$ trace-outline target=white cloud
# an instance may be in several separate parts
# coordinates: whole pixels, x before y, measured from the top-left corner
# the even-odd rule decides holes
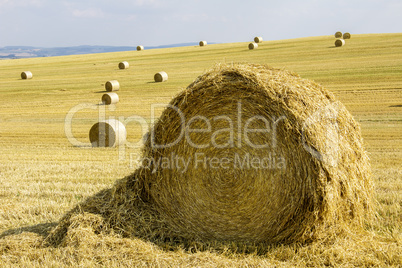
[[[73,16],[75,17],[82,18],[104,18],[105,16],[103,12],[100,8],[89,8],[85,9],[74,9],[71,11]]]
[[[23,0],[19,1],[11,0],[0,0],[0,14],[11,14],[17,10],[22,9],[31,9],[35,8],[35,9],[43,7],[46,0]],[[0,23],[2,23],[1,20],[4,15],[0,16]]]
[[[135,0],[134,3],[137,6],[153,6],[155,7],[161,5],[161,2],[157,0]]]
[[[208,15],[208,14],[203,13],[201,14],[192,13],[190,14],[181,14],[176,17],[179,18],[183,21],[185,22],[198,21],[205,21],[209,19],[210,19]]]
[[[33,6],[38,6],[36,7],[42,6],[44,1],[42,0],[22,0],[18,1],[8,0],[0,0],[0,6],[1,8],[10,7],[14,7]]]
[[[12,2],[9,0],[0,0],[0,7],[2,7]]]
[[[138,17],[137,15],[130,15],[126,17],[122,20],[130,22],[135,21],[139,18]]]

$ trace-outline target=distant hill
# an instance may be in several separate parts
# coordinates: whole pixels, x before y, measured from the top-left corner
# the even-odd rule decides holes
[[[8,46],[0,48],[0,59],[15,59],[22,58],[43,57],[62,56],[69,55],[88,54],[103,53],[136,50],[136,47],[126,46],[94,46],[82,45],[84,46],[63,47],[45,48],[41,47],[23,46]],[[198,45],[198,42],[192,42],[190,43],[185,43],[175,44],[156,46],[145,47],[145,49],[166,48],[173,47],[177,47]]]

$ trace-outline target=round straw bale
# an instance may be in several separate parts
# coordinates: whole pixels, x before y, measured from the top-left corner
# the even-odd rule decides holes
[[[342,32],[339,32],[339,31],[335,33],[335,38],[342,38]]]
[[[206,46],[207,45],[207,41],[200,41],[199,44],[199,46]]]
[[[119,97],[117,93],[111,92],[112,93],[107,93],[103,94],[102,99],[102,103],[106,105],[115,104],[119,102]]]
[[[347,32],[343,34],[343,39],[350,39],[351,38],[351,34]]]
[[[168,231],[186,239],[192,239],[249,242],[293,242],[308,241],[327,236],[331,229],[362,226],[363,219],[369,210],[372,190],[369,161],[362,144],[362,139],[359,126],[344,106],[335,99],[334,95],[316,83],[284,70],[274,69],[264,65],[236,64],[232,65],[219,65],[198,78],[170,102],[148,135],[143,152],[144,159],[136,180],[141,186],[142,196],[154,204]]]
[[[250,50],[258,48],[258,44],[253,42],[249,44],[248,47]]]
[[[145,50],[143,49],[145,48],[141,45],[138,45],[140,46],[137,46],[137,51]]]
[[[92,126],[89,132],[89,138],[91,143],[93,147],[114,147],[123,144],[126,140],[127,132],[126,134],[126,129],[123,123],[117,120],[113,119],[109,119],[107,120],[103,120],[97,123]]]
[[[118,65],[119,69],[128,69],[129,67],[129,63],[126,61],[122,61],[124,62],[120,62]]]
[[[21,73],[21,78],[24,79],[32,79],[33,76],[31,72],[29,71],[25,71]]]
[[[105,87],[106,91],[118,91],[120,89],[120,85],[118,81],[116,80],[112,80],[107,82],[106,81]]]
[[[262,37],[255,37],[254,40],[255,43],[262,43],[263,39]]]
[[[338,47],[344,46],[345,44],[345,40],[343,39],[337,39],[335,42],[335,46]]]
[[[157,73],[154,75],[154,78],[155,82],[164,82],[168,80],[168,76],[166,72],[162,71]]]

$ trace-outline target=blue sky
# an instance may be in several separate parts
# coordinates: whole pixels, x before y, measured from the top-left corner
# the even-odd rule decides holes
[[[312,36],[331,35],[338,31],[354,33],[391,33],[402,32],[402,0],[396,0],[280,0],[276,1],[270,0],[168,0],[116,0],[112,1],[102,0],[0,0],[0,47],[15,45],[50,47],[89,45],[135,46],[139,45],[152,46],[192,42],[206,41],[221,43],[250,41],[256,36],[261,36],[266,40],[276,40]]]

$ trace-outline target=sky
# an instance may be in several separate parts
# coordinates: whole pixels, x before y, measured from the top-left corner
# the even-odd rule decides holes
[[[314,36],[331,35],[338,31],[354,34],[373,33],[393,33],[402,32],[402,0],[396,0],[237,0],[73,0],[0,0],[0,47],[13,46],[59,47],[85,45],[124,46],[154,46],[205,41],[212,43],[251,42],[255,36],[261,36],[265,40],[275,40]]]

